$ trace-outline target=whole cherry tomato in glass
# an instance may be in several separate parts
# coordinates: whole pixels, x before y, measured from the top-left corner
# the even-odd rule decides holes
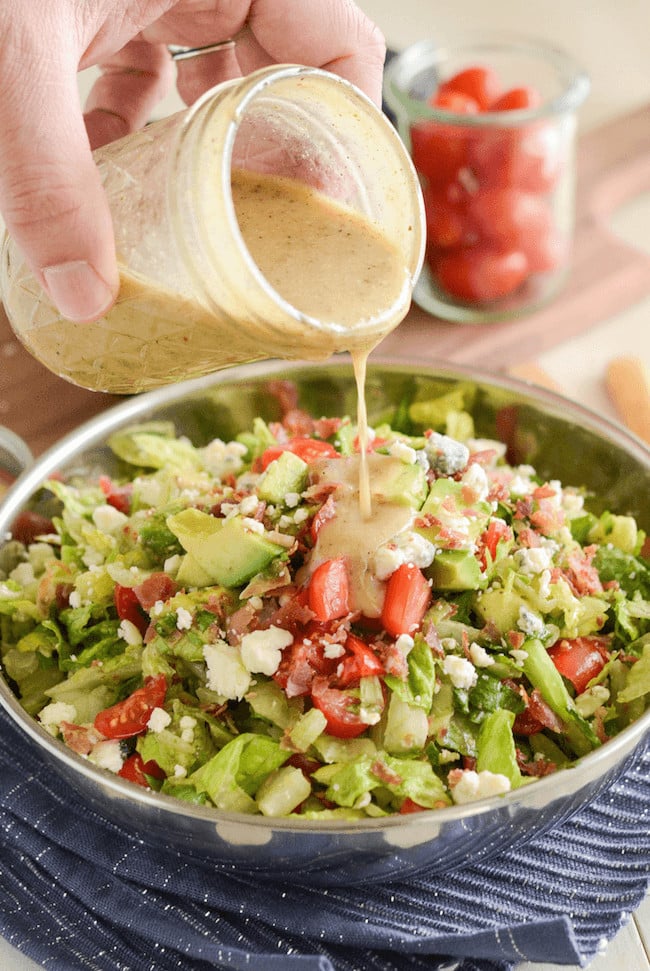
[[[487,243],[446,252],[438,256],[435,265],[435,272],[440,287],[451,296],[461,301],[474,304],[490,303],[505,297],[514,292],[523,283],[528,273],[528,262],[522,250],[503,250]]]

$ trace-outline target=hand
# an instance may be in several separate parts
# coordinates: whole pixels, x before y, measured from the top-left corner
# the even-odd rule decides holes
[[[50,0],[45,4],[13,0],[2,0],[0,7],[0,34],[3,38],[0,81],[0,213],[40,283],[65,318],[93,321],[110,310],[119,288],[111,215],[90,150],[145,125],[155,105],[173,85],[175,73],[167,44],[199,47],[238,35],[236,48],[179,62],[176,86],[188,105],[212,85],[269,64],[287,62],[323,67],[352,81],[379,103],[385,46],[380,32],[351,0],[127,0]],[[103,73],[90,93],[84,119],[78,93],[76,71],[98,64]]]

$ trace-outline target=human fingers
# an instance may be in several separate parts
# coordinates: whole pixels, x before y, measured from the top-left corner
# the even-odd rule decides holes
[[[72,42],[75,24],[72,16],[67,21],[62,7],[61,18],[56,25],[56,33],[44,42],[42,25],[21,24],[24,30],[5,33],[0,69],[0,207],[8,229],[25,256],[26,261],[61,313],[72,320],[91,320],[101,317],[113,303],[119,287],[111,219],[84,125],[76,79],[77,57]]]
[[[154,45],[136,38],[99,65],[101,74],[89,93],[85,107],[85,122],[91,146],[95,148],[140,128],[149,121],[153,110],[159,101],[168,93],[174,82],[174,70],[171,58],[166,45]]]

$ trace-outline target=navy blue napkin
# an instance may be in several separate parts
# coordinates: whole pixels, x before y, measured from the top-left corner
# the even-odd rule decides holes
[[[209,968],[266,971],[505,971],[524,959],[562,964],[584,963],[611,939],[644,897],[650,872],[650,738],[629,761],[625,772],[586,809],[545,835],[475,866],[440,875],[423,873],[407,880],[363,888],[325,890],[281,882],[264,883],[226,867],[204,866],[167,848],[147,846],[94,813],[58,775],[0,709],[0,933],[17,948],[54,971],[205,971]]]

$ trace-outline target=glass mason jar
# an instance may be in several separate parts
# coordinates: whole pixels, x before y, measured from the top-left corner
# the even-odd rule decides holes
[[[31,353],[59,376],[90,389],[127,394],[205,374],[232,364],[273,357],[320,360],[342,350],[354,352],[373,346],[405,316],[423,259],[424,225],[421,191],[410,157],[390,123],[361,91],[327,71],[282,64],[215,87],[191,107],[95,151],[113,217],[121,286],[116,306],[96,323],[74,323],[60,316],[29,271],[13,239],[4,239],[0,282],[6,311],[15,332]],[[298,188],[279,217],[273,205],[261,210],[254,192],[267,180]],[[301,207],[290,230],[287,216],[314,189],[335,221],[325,234],[318,219],[307,221]],[[244,218],[234,199],[234,172],[253,201]],[[381,260],[375,250],[360,271],[354,260],[370,239],[379,245]],[[260,241],[269,243],[264,272],[259,269],[256,245]],[[286,252],[278,250],[271,229],[282,232]],[[342,248],[351,228],[357,244]]]
[[[533,312],[557,294],[570,268],[575,209],[575,146],[578,109],[589,91],[589,80],[565,53],[539,42],[506,34],[464,33],[448,43],[418,42],[390,61],[385,76],[384,97],[421,178],[426,212],[427,247],[424,267],[414,291],[414,300],[424,309],[443,319],[465,323],[481,323],[518,317]]]

